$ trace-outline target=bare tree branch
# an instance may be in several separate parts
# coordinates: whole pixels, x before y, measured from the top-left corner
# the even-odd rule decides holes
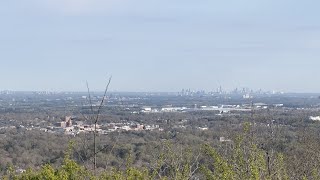
[[[87,90],[89,101],[91,112],[91,114],[94,114],[93,106],[92,101],[91,94],[88,82],[86,81]],[[92,123],[92,117],[91,119],[91,125]]]
[[[106,97],[109,87],[110,84],[112,79],[112,76],[111,76],[108,81],[107,85],[105,89],[104,94],[99,106],[95,120],[94,124],[95,122],[95,124],[97,123],[99,119],[100,113],[101,110],[104,105],[104,100],[105,102]]]
[[[96,143],[96,139],[97,133],[96,128],[97,130],[97,124],[100,116],[101,108],[103,107],[109,87],[110,84],[112,79],[112,75],[109,79],[105,89],[104,94],[101,101],[100,105],[97,112],[96,117],[94,121],[94,172],[96,172],[96,163],[97,165],[96,156],[97,152]],[[89,88],[88,89],[89,91]]]

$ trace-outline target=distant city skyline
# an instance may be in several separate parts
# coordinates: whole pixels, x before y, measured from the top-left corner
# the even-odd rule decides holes
[[[129,92],[136,93],[179,93],[177,94],[186,93],[211,93],[232,94],[236,93],[239,94],[243,94],[270,93],[280,94],[285,93],[295,93],[297,92],[293,92],[287,91],[289,92],[266,89],[258,89],[244,88],[224,89],[221,85],[220,87],[214,88],[210,90],[200,89],[202,88],[195,89],[187,88],[183,88],[179,90],[175,91],[131,91],[111,90],[109,89],[108,93],[118,93],[116,92],[123,93]],[[75,90],[16,90],[4,89],[0,89],[0,94],[9,94],[17,92],[28,92],[33,93],[31,92],[46,93],[87,93],[89,89],[77,91]],[[90,92],[99,93],[104,93],[104,90],[91,90],[89,86]]]
[[[233,0],[224,1],[210,0],[199,1],[183,0],[172,1],[168,0],[134,0],[31,0],[27,1],[3,0],[0,4],[0,89],[23,91],[86,91],[86,80],[93,91],[103,91],[110,74],[113,78],[110,87],[110,91],[155,92],[178,92],[183,88],[200,89],[211,91],[221,86],[228,90],[244,87],[289,92],[310,92],[320,93],[320,20],[319,1],[277,0],[245,0],[241,1]]]

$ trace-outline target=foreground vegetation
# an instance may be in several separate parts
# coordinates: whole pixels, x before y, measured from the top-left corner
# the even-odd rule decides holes
[[[147,166],[137,166],[134,162],[131,152],[126,157],[125,165],[121,167],[108,169],[99,169],[95,171],[72,159],[76,156],[76,144],[70,143],[62,164],[58,166],[48,164],[44,165],[39,169],[29,169],[20,174],[16,173],[12,166],[8,166],[2,179],[63,179],[137,179],[223,179],[227,180],[232,179],[315,179],[319,179],[320,168],[319,163],[320,152],[316,147],[319,143],[306,136],[300,143],[299,149],[295,150],[297,154],[291,155],[287,153],[282,153],[270,146],[261,143],[254,132],[254,127],[248,123],[244,123],[242,132],[237,135],[232,141],[222,143],[220,149],[208,144],[202,144],[201,147],[192,149],[185,147],[181,150],[170,141],[163,141],[158,149],[157,158]],[[299,154],[303,159],[297,159]]]

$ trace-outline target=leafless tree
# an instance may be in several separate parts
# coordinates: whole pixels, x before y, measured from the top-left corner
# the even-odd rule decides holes
[[[112,75],[108,80],[108,82],[105,88],[103,96],[98,107],[97,111],[95,112],[93,107],[91,95],[90,89],[87,81],[87,84],[86,82],[87,88],[89,101],[90,105],[90,109],[92,114],[90,117],[91,123],[95,124],[94,125],[93,140],[93,150],[94,148],[93,156],[94,160],[93,161],[93,165],[94,173],[96,170],[97,161],[96,154],[101,151],[97,151],[97,145],[96,141],[97,133],[97,124],[98,124],[101,112],[101,111],[105,104],[105,100],[107,99],[107,93],[109,89],[109,86],[111,82],[112,78]]]

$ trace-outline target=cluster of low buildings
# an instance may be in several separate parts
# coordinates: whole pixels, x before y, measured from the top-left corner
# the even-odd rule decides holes
[[[79,121],[73,122],[72,117],[70,116],[66,116],[65,120],[54,124],[53,126],[49,126],[46,128],[41,128],[43,131],[51,133],[63,133],[67,135],[76,135],[82,133],[92,133],[96,130],[97,134],[107,134],[111,132],[118,131],[155,131],[153,130],[163,131],[163,129],[158,125],[151,125],[141,124],[133,122],[127,123],[113,123],[101,124],[103,125],[97,124],[96,126],[93,124],[86,124],[81,121]]]
[[[182,112],[188,110],[188,108],[184,107],[177,107],[167,106],[165,107],[159,108],[143,107],[142,107],[140,112],[145,113],[153,113],[168,112]]]
[[[181,107],[176,107],[170,106],[170,105],[159,108],[160,107],[142,107],[140,113],[157,113],[174,112],[181,112],[200,111],[218,111],[221,113],[226,113],[232,111],[250,111],[253,109],[251,108],[258,109],[268,109],[270,106],[275,107],[283,107],[283,104],[276,104],[270,105],[263,103],[254,103],[252,104],[232,105],[226,105],[206,106],[198,106],[196,103],[193,108]],[[133,112],[135,113],[139,113],[140,112]]]

